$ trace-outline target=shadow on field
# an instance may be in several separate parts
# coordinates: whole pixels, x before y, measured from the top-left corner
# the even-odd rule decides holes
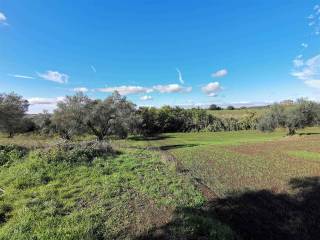
[[[170,138],[174,138],[173,136],[163,135],[157,135],[155,136],[133,136],[128,139],[130,139],[136,141],[145,141],[150,140],[148,141],[164,140]]]
[[[160,150],[166,151],[169,150],[183,148],[192,147],[199,146],[199,144],[177,144],[173,145],[164,145],[160,146]]]
[[[320,135],[320,132],[310,132],[308,133],[299,133],[300,136],[304,136],[307,135],[305,136],[314,135]]]
[[[232,194],[225,198],[211,200],[206,205],[200,209],[190,208],[184,208],[176,210],[171,222],[159,228],[153,230],[147,234],[137,239],[217,239],[211,236],[216,236],[218,238],[222,223],[230,227],[236,235],[236,239],[249,239],[266,240],[272,239],[303,240],[320,239],[320,177],[310,177],[308,178],[298,178],[292,179],[289,183],[292,188],[296,193],[291,195],[284,193],[278,193],[268,190],[250,191],[239,194]]]

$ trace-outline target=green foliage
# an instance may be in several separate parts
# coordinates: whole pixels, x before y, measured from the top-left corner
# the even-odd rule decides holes
[[[20,96],[13,93],[9,93],[11,94],[0,94],[0,130],[1,130],[9,134],[9,137],[11,137],[22,129],[23,118],[28,109],[29,105],[28,101],[24,99]]]
[[[7,165],[16,159],[19,159],[26,155],[27,151],[25,148],[14,145],[0,145],[0,166]]]
[[[60,143],[47,149],[39,151],[38,152],[39,157],[45,160],[50,163],[53,162],[59,163],[60,162],[64,162],[73,164],[78,163],[91,163],[95,158],[103,156],[109,156],[115,153],[112,148],[108,143],[104,142],[98,142],[95,141],[91,142],[84,142],[76,143],[66,142]]]
[[[50,115],[47,111],[43,111],[43,113],[38,114],[33,117],[33,121],[36,126],[36,129],[40,134],[47,135],[54,132],[54,127],[52,123],[51,114]]]
[[[211,110],[222,110],[222,108],[215,104],[211,104],[208,109]]]
[[[230,110],[235,110],[235,107],[230,105],[231,106],[229,106],[225,109]]]
[[[52,122],[60,136],[65,139],[70,139],[74,136],[85,132],[85,126],[84,121],[87,111],[88,104],[91,100],[86,96],[82,93],[78,93],[73,96],[66,96],[65,100],[61,101],[57,104],[57,108],[54,112],[52,119]]]
[[[276,104],[271,106],[270,110],[263,115],[258,124],[258,129],[262,131],[272,131],[278,127],[286,127],[288,130],[288,134],[291,135],[295,134],[296,130],[309,126],[315,125],[319,123],[320,115],[320,104],[310,101],[302,99],[299,99],[295,105],[289,108],[285,109],[282,105]]]
[[[84,122],[87,127],[91,133],[95,135],[100,141],[107,137],[114,135],[120,138],[126,138],[130,129],[135,117],[134,109],[135,105],[129,101],[127,101],[125,97],[122,97],[116,92],[111,96],[102,101],[99,100],[91,102],[88,106],[88,111]]]

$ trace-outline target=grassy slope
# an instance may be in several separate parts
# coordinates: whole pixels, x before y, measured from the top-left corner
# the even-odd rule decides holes
[[[17,159],[9,165],[0,167],[0,188],[6,191],[0,194],[0,239],[132,239],[145,234],[166,225],[174,217],[180,219],[178,224],[170,226],[170,238],[178,237],[182,235],[196,235],[200,225],[207,227],[206,231],[214,231],[218,239],[226,239],[225,236],[230,236],[231,232],[228,228],[211,218],[207,220],[203,217],[185,216],[177,216],[176,211],[182,208],[197,208],[203,204],[204,199],[187,178],[176,174],[174,167],[162,161],[158,153],[139,149],[133,149],[121,148],[122,154],[115,157],[101,158],[97,159],[91,164],[82,164],[72,165],[65,163],[48,163],[33,153],[23,159]],[[25,146],[24,136],[16,137],[16,141]],[[7,139],[1,139],[3,143]]]

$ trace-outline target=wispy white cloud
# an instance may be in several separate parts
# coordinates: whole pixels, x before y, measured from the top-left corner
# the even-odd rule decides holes
[[[85,87],[76,87],[78,88],[74,88],[73,91],[76,92],[83,92],[84,93],[89,91],[89,89]]]
[[[222,89],[219,82],[211,82],[206,85],[202,87],[202,91],[206,94],[211,97],[213,97],[217,96],[217,93]]]
[[[93,72],[96,73],[97,72],[95,67],[92,65],[90,66]]]
[[[140,100],[145,101],[149,101],[153,99],[152,96],[146,95],[143,96],[142,97],[141,95]]]
[[[302,55],[297,56],[293,61],[293,64],[295,68],[296,68],[300,67],[304,65],[304,62],[302,58]]]
[[[192,91],[192,87],[184,87],[178,84],[170,84],[166,85],[157,85],[153,87],[153,89],[161,93],[171,93],[186,92],[190,92]]]
[[[96,89],[100,92],[104,92],[111,93],[115,91],[117,91],[122,95],[136,94],[143,93],[149,93],[153,91],[154,90],[149,88],[138,86],[130,86],[122,85],[124,86],[110,87]]]
[[[113,93],[111,92],[118,91],[121,95],[138,94],[145,93],[150,93],[155,91],[161,93],[171,93],[186,92],[190,92],[192,91],[192,87],[184,87],[178,84],[170,84],[166,85],[156,85],[152,87],[132,86],[125,86],[127,85],[112,87],[98,88],[97,91],[102,92]]]
[[[3,12],[0,12],[0,24],[8,25],[7,20],[7,18]]]
[[[183,80],[181,71],[177,68],[176,69],[176,70],[178,74],[178,78],[180,83],[183,84],[184,84],[184,80]]]
[[[308,48],[308,44],[307,43],[303,43],[300,45],[304,48]]]
[[[17,78],[30,79],[34,79],[34,77],[25,75],[15,74],[8,74],[9,76]]]
[[[33,98],[29,98],[28,101],[30,104],[31,105],[46,105],[57,104],[59,102],[64,100],[66,98],[64,97],[48,98],[34,97]]]
[[[294,68],[292,72],[291,71],[291,75],[303,81],[307,86],[315,88],[320,88],[320,54],[304,61],[303,59],[299,59],[298,65],[294,60]]]
[[[67,74],[61,73],[57,71],[52,71],[50,70],[44,73],[37,73],[37,75],[41,78],[46,80],[55,82],[63,84],[63,83],[67,83],[69,79],[69,76]]]
[[[227,69],[223,69],[219,70],[213,73],[212,74],[211,76],[215,78],[223,77],[227,75],[228,73]]]
[[[315,5],[313,9],[312,15],[311,13],[308,17],[309,23],[308,21],[308,25],[312,28],[313,31],[313,34],[318,35],[320,35],[320,7],[319,5]]]

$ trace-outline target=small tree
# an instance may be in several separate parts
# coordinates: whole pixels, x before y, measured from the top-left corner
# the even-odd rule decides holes
[[[53,112],[52,122],[55,127],[56,131],[59,133],[62,138],[70,140],[74,135],[80,134],[86,132],[85,118],[88,113],[87,109],[91,100],[86,96],[80,92],[73,96],[67,96],[64,101],[60,101],[57,105],[57,109]]]
[[[288,135],[294,135],[297,129],[306,128],[304,127],[312,126],[318,123],[320,118],[320,105],[314,102],[303,99],[298,99],[297,101],[297,105],[293,108],[289,108],[286,113],[286,118],[285,125],[288,129]]]
[[[222,110],[222,108],[215,104],[211,104],[208,109],[211,110]]]
[[[236,107],[229,105],[231,106],[229,106],[225,109],[230,110],[234,110],[235,108]]]
[[[266,132],[270,132],[275,130],[278,127],[285,127],[286,117],[286,116],[283,105],[275,104],[270,107],[270,108],[260,119],[258,122],[257,127],[260,131]]]
[[[43,112],[38,114],[34,117],[34,121],[37,127],[37,130],[42,134],[49,134],[53,129],[52,130],[52,125],[51,114],[47,113],[49,112],[45,110]]]
[[[135,106],[132,102],[127,101],[125,97],[121,97],[118,92],[114,92],[112,96],[109,97],[102,101],[98,100],[90,103],[89,105],[87,114],[85,119],[85,123],[91,133],[95,135],[100,141],[104,139],[109,136],[114,135],[123,138],[127,137],[129,130],[133,124],[132,123],[135,119]]]
[[[13,137],[15,133],[20,131],[22,126],[23,118],[28,110],[29,105],[28,101],[24,99],[20,96],[14,93],[9,93],[11,94],[0,94],[0,126],[1,130],[7,133],[8,133],[9,137]]]
[[[145,136],[153,136],[159,133],[161,129],[159,125],[158,117],[158,113],[156,108],[152,107],[151,108],[145,107],[140,107],[138,110],[138,116],[139,114],[141,120],[140,121],[137,127],[137,133],[142,135]]]

